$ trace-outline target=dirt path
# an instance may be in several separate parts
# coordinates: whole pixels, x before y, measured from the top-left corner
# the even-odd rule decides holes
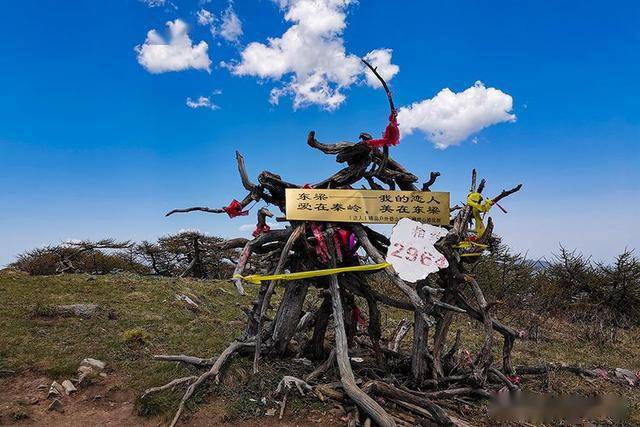
[[[63,413],[47,409],[54,399],[47,399],[48,390],[52,380],[43,375],[31,372],[0,379],[0,425],[46,426],[51,425],[78,426],[162,426],[166,424],[163,419],[137,416],[134,406],[136,396],[134,392],[123,387],[120,380],[113,374],[109,375],[97,384],[92,384],[80,389],[71,396],[64,396],[58,400],[62,402]],[[198,411],[191,416],[185,417],[183,425],[199,427],[218,425],[235,426],[258,426],[263,427],[278,426],[289,427],[311,425],[342,425],[338,415],[313,411],[302,417],[284,417],[283,421],[275,417],[263,417],[253,420],[225,422],[225,402],[220,399],[214,399],[200,407]]]
[[[48,390],[52,381],[48,377],[32,373],[0,379],[0,424],[85,426],[90,425],[115,426],[135,425],[146,426],[161,426],[161,421],[142,418],[136,415],[134,409],[135,393],[121,387],[117,378],[109,375],[98,384],[93,384],[79,390],[71,396],[64,396],[59,399],[62,404],[63,413],[47,410],[53,399],[47,399]]]

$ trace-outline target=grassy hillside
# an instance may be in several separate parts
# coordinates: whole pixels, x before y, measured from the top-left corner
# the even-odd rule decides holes
[[[173,363],[156,362],[151,359],[152,354],[188,354],[211,358],[243,330],[245,316],[238,305],[250,305],[255,289],[248,289],[250,295],[239,297],[229,282],[143,277],[127,274],[102,276],[74,275],[34,277],[8,270],[0,272],[0,395],[0,423],[40,423],[57,419],[68,424],[160,424],[175,407],[180,392],[169,393],[144,402],[135,400],[145,388],[163,384],[177,377],[196,373],[196,369]],[[191,425],[205,425],[215,417],[221,422],[243,423],[275,406],[270,400],[264,407],[259,399],[271,393],[283,373],[303,367],[290,362],[268,363],[264,365],[261,379],[251,377],[249,360],[237,359],[230,368],[222,385],[210,385],[207,395],[203,391],[193,404],[200,406],[197,414],[184,420]],[[621,332],[615,344],[603,346],[584,340],[579,326],[552,321],[545,341],[516,343],[514,363],[533,363],[540,360],[620,367],[640,371],[640,332],[636,329]],[[64,398],[65,414],[47,412],[46,390],[38,390],[36,386],[73,377],[80,361],[87,356],[107,361],[107,376],[71,398]],[[611,392],[626,395],[633,403],[633,418],[630,422],[640,424],[638,388],[621,387],[602,380],[588,381],[572,374],[551,374],[547,384],[534,377],[524,379],[523,389],[593,393]],[[310,398],[293,400],[287,408],[288,422],[299,424],[339,422],[341,412],[330,404],[322,405]],[[86,318],[52,316],[53,306],[74,303],[94,303],[103,309],[98,316]],[[462,329],[468,348],[474,351],[477,328],[465,322],[455,325]],[[194,311],[174,297],[182,293],[199,302],[200,308]],[[391,331],[401,313],[394,312],[384,318],[384,327]],[[277,423],[277,416],[266,419]]]

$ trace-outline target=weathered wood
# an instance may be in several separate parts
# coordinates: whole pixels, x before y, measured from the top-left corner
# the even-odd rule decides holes
[[[332,308],[331,303],[331,297],[328,292],[324,297],[323,301],[317,312],[316,319],[314,326],[312,338],[307,345],[306,353],[313,359],[318,360],[324,359],[326,355],[324,347],[324,342],[326,331],[328,326]]]
[[[369,315],[367,330],[370,339],[372,343],[376,360],[379,366],[385,366],[385,361],[384,356],[381,350],[380,340],[381,338],[381,314],[376,299],[372,296],[370,292],[365,292]]]
[[[334,365],[336,358],[336,353],[335,348],[332,348],[331,352],[325,361],[321,364],[304,379],[308,382],[313,382],[319,379]]]
[[[281,253],[281,255],[273,274],[281,274],[289,257],[289,253],[296,241],[304,234],[305,227],[304,223],[296,226],[296,227],[290,235]],[[265,316],[272,295],[276,285],[280,281],[272,280],[267,289],[261,306],[255,338],[257,348],[261,348],[262,334],[262,322]],[[254,352],[253,373],[257,375],[260,356],[260,351]]]
[[[330,289],[333,315],[335,326],[335,344],[337,362],[339,369],[341,381],[348,396],[359,406],[379,425],[383,427],[396,426],[395,420],[374,400],[359,388],[356,384],[349,358],[347,339],[344,323],[344,313],[341,301],[339,284],[335,274],[330,277]]]
[[[273,349],[277,354],[282,355],[285,353],[289,342],[296,332],[301,317],[303,305],[309,286],[299,281],[291,281],[286,284],[284,294],[273,323],[273,330],[271,339],[273,343]]]
[[[427,360],[426,355],[428,351],[427,336],[428,338],[428,326],[421,315],[417,312],[414,312],[414,324],[413,339],[411,357],[411,367],[413,378],[419,383],[423,380],[427,372]],[[428,297],[427,296],[423,289],[424,283],[418,285],[417,291],[419,296],[422,298]]]
[[[481,288],[465,269],[478,258],[462,257],[455,245],[469,237],[468,224],[472,217],[472,207],[462,204],[451,221],[449,233],[435,244],[449,262],[449,267],[440,271],[438,285],[427,286],[427,280],[414,284],[403,281],[390,266],[384,269],[384,276],[407,298],[395,298],[368,285],[367,273],[355,272],[324,278],[312,278],[305,282],[288,282],[270,328],[262,327],[278,280],[262,284],[252,308],[242,307],[248,318],[243,341],[236,341],[215,360],[183,356],[161,356],[157,359],[178,361],[211,368],[200,376],[185,377],[156,388],[160,391],[189,384],[172,423],[176,423],[187,401],[197,387],[208,378],[216,377],[225,361],[247,347],[254,348],[254,374],[258,371],[260,356],[269,352],[283,356],[293,336],[309,358],[325,361],[307,377],[316,380],[329,372],[336,361],[344,394],[338,386],[318,385],[314,391],[321,399],[328,397],[345,402],[356,402],[356,410],[351,409],[349,424],[354,426],[365,419],[381,425],[447,425],[464,422],[446,413],[433,399],[484,398],[489,397],[488,374],[513,387],[506,375],[518,371],[512,366],[511,352],[518,333],[493,318]],[[390,243],[387,237],[359,224],[322,224],[322,236],[303,238],[301,244],[295,243],[304,235],[306,223],[293,223],[288,229],[266,231],[266,218],[272,214],[265,208],[258,211],[258,224],[264,232],[253,240],[235,239],[219,244],[221,249],[242,248],[233,274],[241,277],[248,266],[262,273],[281,273],[287,268],[292,271],[312,270],[329,267],[353,265],[354,258],[341,251],[338,257],[333,246],[338,229],[352,230],[370,260],[381,264]],[[366,180],[372,189],[383,189],[382,183],[391,189],[416,190],[418,178],[389,156],[389,148],[373,149],[367,145],[370,135],[362,132],[359,143],[323,144],[316,140],[314,132],[310,132],[307,141],[310,146],[333,156],[346,167],[310,187],[315,188],[342,188]],[[239,201],[243,209],[257,200],[274,205],[286,214],[285,189],[302,187],[284,180],[277,174],[267,171],[259,173],[257,183],[250,180],[242,155],[237,152],[236,157],[242,185],[248,193]],[[472,366],[472,372],[460,366],[457,354],[461,339],[460,331],[445,355],[446,339],[454,313],[462,313],[482,323],[484,338]],[[400,350],[400,341],[408,329],[407,321],[388,348],[381,348],[381,304],[409,311],[413,316],[413,341],[410,356]],[[358,386],[349,358],[351,344],[363,361],[356,366],[358,374],[370,378],[383,378],[400,386],[378,381],[368,383],[365,390],[383,397],[390,403],[386,410]],[[309,285],[328,290],[319,308],[311,314],[302,312]],[[492,363],[493,330],[503,335],[502,373]],[[368,309],[367,331],[357,331],[357,296],[365,299]],[[330,317],[333,313],[336,345],[327,357],[324,345]],[[200,267],[198,242],[194,242],[194,254],[186,272],[197,275]],[[479,242],[493,246],[493,222],[488,218],[486,230]],[[168,214],[196,211],[223,213],[223,208],[194,207],[172,211]],[[483,178],[476,187],[477,173],[473,170],[470,190],[482,192],[487,183]],[[421,185],[428,192],[440,173],[431,171],[429,179]],[[395,111],[390,91],[375,69],[366,64],[381,80],[389,99],[392,115]],[[520,190],[519,185],[510,190],[505,190],[494,198],[496,202]],[[319,256],[316,247],[326,241],[329,256]],[[473,300],[471,305],[461,292],[463,288],[471,289]],[[245,294],[241,280],[237,277],[234,281],[240,294]],[[431,326],[435,326],[432,351],[428,339]],[[407,379],[405,370],[410,360],[413,380]],[[427,392],[411,390],[404,386],[416,384]],[[313,333],[309,341],[305,333],[312,325]],[[281,416],[287,400],[286,393],[281,408]],[[545,366],[538,369],[547,371],[556,367]],[[375,355],[375,362],[370,362],[371,349]]]
[[[484,327],[485,334],[482,346],[475,361],[474,374],[477,379],[482,385],[486,379],[487,372],[492,363],[492,355],[491,350],[493,339],[493,328],[491,316],[487,307],[487,303],[481,289],[475,279],[470,276],[465,276],[465,281],[470,284],[478,305]]]
[[[154,355],[153,358],[154,360],[165,361],[174,361],[181,362],[198,366],[211,366],[215,362],[216,358],[201,358],[192,356],[184,355]]]
[[[419,296],[415,290],[401,279],[390,265],[384,269],[385,272],[395,285],[402,290],[409,299],[414,307],[423,317],[426,323],[430,325],[434,321],[429,317],[431,310]],[[358,238],[366,253],[377,263],[384,263],[384,258],[372,244],[362,226],[356,224],[352,226],[352,229]],[[424,286],[425,291],[434,293],[438,291],[427,286]]]
[[[188,376],[186,377],[178,378],[173,380],[168,383],[161,386],[155,387],[150,388],[145,390],[143,394],[140,397],[140,399],[144,399],[151,394],[159,392],[166,390],[172,389],[179,385],[189,384],[190,383],[198,378],[197,376]]]
[[[221,370],[224,366],[241,348],[249,346],[255,347],[255,343],[248,342],[246,343],[234,341],[222,352],[216,361],[209,370],[199,376],[187,389],[180,402],[176,413],[169,427],[174,427],[178,421],[187,401],[191,396],[200,384],[209,378],[213,377],[218,381]]]
[[[453,424],[447,413],[439,406],[427,399],[413,394],[395,387],[382,381],[371,381],[363,386],[364,389],[371,392],[382,396],[407,402],[416,405],[425,409],[431,414],[435,421],[441,425],[449,426]]]
[[[411,324],[405,317],[397,325],[392,338],[388,344],[388,349],[398,353],[400,345],[403,340],[408,332]]]

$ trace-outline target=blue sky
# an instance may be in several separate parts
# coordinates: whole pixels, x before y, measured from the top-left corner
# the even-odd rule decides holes
[[[306,147],[306,133],[313,128],[321,141],[354,140],[362,130],[377,135],[385,128],[388,110],[383,91],[368,86],[357,70],[323,82],[331,95],[339,94],[345,98],[332,104],[300,89],[310,76],[328,77],[317,58],[330,51],[325,45],[307,46],[304,57],[279,50],[281,64],[244,59],[252,42],[269,49],[268,37],[280,39],[294,25],[316,25],[296,9],[303,0],[275,2],[264,0],[193,2],[175,0],[153,8],[143,1],[42,1],[32,2],[12,1],[3,3],[4,28],[0,56],[0,265],[10,262],[19,251],[72,238],[150,239],[188,227],[223,236],[248,235],[244,226],[255,219],[196,214],[164,218],[163,213],[172,208],[196,205],[221,206],[244,195],[235,169],[234,150],[242,151],[253,176],[266,168],[296,183],[312,182],[331,174],[338,166],[333,159]],[[363,1],[346,5],[339,0],[320,0],[329,23],[342,28],[315,37],[344,47],[346,58],[339,58],[338,68],[351,66],[350,58],[380,49],[393,49],[389,63],[399,67],[390,82],[399,107],[435,98],[444,87],[459,95],[479,81],[497,90],[497,108],[480,117],[445,125],[446,134],[469,136],[444,149],[436,148],[434,138],[418,128],[391,151],[393,156],[423,178],[433,169],[443,173],[434,190],[450,191],[454,202],[466,196],[472,166],[488,181],[488,195],[522,181],[523,191],[503,203],[510,213],[492,212],[499,234],[517,250],[528,250],[532,258],[550,254],[561,243],[605,261],[640,239],[635,217],[640,207],[640,111],[638,77],[640,73],[640,7],[636,1],[563,1],[519,2],[507,1],[393,2]],[[193,49],[185,62],[164,57],[145,63],[140,53],[150,29],[170,44],[166,23],[184,22],[191,49],[205,41],[210,65]],[[203,95],[220,108],[188,108],[187,97],[195,102]],[[200,26],[197,11],[210,11],[215,21]],[[273,88],[282,92],[278,105],[268,102]],[[230,22],[230,15],[237,16],[242,32]],[[423,117],[417,117],[427,128],[433,124]],[[161,72],[163,66],[181,70]],[[296,94],[303,103],[294,106]],[[504,118],[515,113],[515,122]]]

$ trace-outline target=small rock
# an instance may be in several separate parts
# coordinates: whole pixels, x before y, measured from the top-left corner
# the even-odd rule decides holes
[[[56,411],[60,413],[64,413],[64,409],[62,404],[58,399],[54,399],[49,406],[48,405],[47,411]]]
[[[103,372],[99,373],[100,376],[104,378],[108,377],[107,376],[107,374]]]
[[[69,395],[72,393],[77,391],[77,388],[73,385],[71,381],[67,380],[64,380],[62,383],[62,387],[63,387],[66,394]]]
[[[60,305],[55,308],[55,312],[62,316],[73,317],[91,317],[96,315],[100,313],[101,309],[98,305],[94,304],[71,304],[67,305]]]
[[[274,408],[270,408],[272,409],[268,409],[265,413],[266,416],[275,416],[276,412],[276,409]]]
[[[105,369],[106,365],[106,363],[102,361],[92,358],[86,358],[81,362],[81,366],[86,366],[101,371]]]
[[[636,373],[630,370],[621,368],[616,368],[615,371],[616,379],[617,377],[620,381],[625,382],[630,386],[635,386],[639,379],[636,375]]]
[[[86,378],[94,373],[94,369],[88,366],[80,366],[77,370],[78,374],[78,378],[75,381],[78,386],[82,384]]]
[[[181,301],[185,303],[188,309],[195,311],[199,310],[199,304],[194,301],[193,299],[186,295],[182,294],[176,294],[176,300]]]
[[[48,393],[47,398],[61,396],[64,392],[64,388],[60,384],[55,381],[54,380],[50,387]]]

